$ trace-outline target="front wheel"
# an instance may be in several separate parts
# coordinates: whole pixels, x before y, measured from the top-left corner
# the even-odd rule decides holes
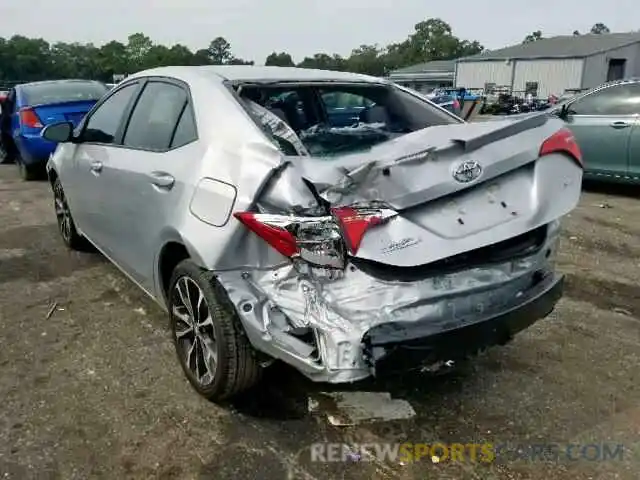
[[[250,388],[259,380],[262,371],[253,349],[245,335],[234,308],[212,274],[203,270],[190,260],[185,260],[175,268],[170,284],[168,295],[168,303],[173,340],[180,364],[190,383],[197,392],[209,400],[216,401],[224,400]]]

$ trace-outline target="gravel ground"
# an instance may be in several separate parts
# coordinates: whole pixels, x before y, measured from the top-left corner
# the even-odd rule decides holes
[[[640,201],[628,192],[612,188],[586,192],[578,209],[567,220],[558,266],[568,276],[566,295],[552,315],[515,339],[511,344],[485,352],[477,361],[447,376],[429,377],[415,375],[353,387],[390,393],[393,398],[406,400],[416,412],[412,418],[334,427],[327,416],[340,407],[324,401],[310,414],[307,404],[327,386],[309,384],[285,366],[274,366],[259,389],[223,407],[202,400],[188,385],[175,358],[164,314],[100,255],[67,252],[57,234],[49,186],[44,182],[20,183],[15,166],[0,166],[0,401],[0,478],[84,479],[88,478],[239,479],[422,479],[428,478],[511,479],[637,479],[640,465],[640,391],[640,288],[638,284],[640,261]],[[536,444],[623,445],[623,458],[596,461],[580,457],[555,459],[550,455],[529,459],[501,454],[493,463],[434,461],[430,458],[406,464],[388,459],[365,462],[311,462],[310,445],[315,442],[401,442],[509,444],[509,452]]]

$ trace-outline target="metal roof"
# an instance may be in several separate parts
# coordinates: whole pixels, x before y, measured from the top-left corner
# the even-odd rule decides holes
[[[459,59],[460,62],[469,62],[493,60],[524,59],[581,58],[612,50],[640,42],[640,32],[623,33],[591,34],[552,37],[491,51],[486,51],[476,55]]]
[[[433,61],[414,65],[392,71],[389,75],[402,74],[427,73],[441,73],[453,72],[455,69],[455,60],[436,60],[438,61]]]

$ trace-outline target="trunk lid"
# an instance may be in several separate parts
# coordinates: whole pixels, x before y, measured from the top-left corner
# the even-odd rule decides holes
[[[312,184],[318,193],[333,206],[380,202],[398,212],[398,217],[367,231],[356,257],[393,266],[405,267],[422,265],[514,237],[533,230],[562,216],[575,207],[579,197],[582,171],[570,158],[555,154],[538,160],[540,145],[561,127],[563,123],[542,114],[528,117],[520,121],[491,122],[435,126],[403,136],[376,146],[365,152],[329,159],[294,157],[292,161],[303,177]]]
[[[93,100],[84,100],[80,101],[62,102],[58,103],[39,105],[32,107],[40,119],[43,125],[53,124],[51,123],[70,121],[75,127],[93,106],[97,102]]]

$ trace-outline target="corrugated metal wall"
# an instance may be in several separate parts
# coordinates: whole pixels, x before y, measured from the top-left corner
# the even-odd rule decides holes
[[[625,77],[640,77],[640,44],[632,45],[585,58],[585,70],[582,87],[587,88],[597,87],[605,82],[607,78],[608,64],[609,59],[626,59]]]
[[[581,87],[582,70],[584,61],[581,59],[559,59],[555,60],[518,60],[515,64],[515,71],[513,87],[514,92],[520,92],[525,90],[527,82],[538,82],[538,91],[537,93],[539,97],[546,97],[552,94],[561,95],[567,89],[577,89]]]
[[[477,62],[458,62],[457,67],[455,83],[455,87],[478,88],[484,88],[486,83],[494,83],[499,86],[511,85],[513,68],[513,62],[508,63],[504,61],[479,61]]]

